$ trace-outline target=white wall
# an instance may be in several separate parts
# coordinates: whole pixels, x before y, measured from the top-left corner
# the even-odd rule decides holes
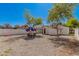
[[[79,39],[79,29],[77,29],[79,28],[75,29],[75,37],[78,41]]]
[[[0,35],[9,35],[20,34],[26,34],[26,31],[22,29],[0,29]]]
[[[27,32],[25,30],[21,29],[0,29],[0,35],[8,35],[21,34],[26,34]],[[55,29],[50,28],[46,28],[46,34],[55,35],[57,34],[57,30]],[[61,34],[69,34],[69,28],[62,28]],[[59,33],[60,35],[60,30]]]
[[[52,35],[56,35],[57,34],[57,30],[58,29],[46,28],[46,34]],[[64,27],[58,30],[60,31],[58,33],[61,34],[65,35],[69,34],[69,28],[68,27]]]
[[[46,28],[46,34],[54,35],[58,34],[56,32],[56,29],[54,29]]]

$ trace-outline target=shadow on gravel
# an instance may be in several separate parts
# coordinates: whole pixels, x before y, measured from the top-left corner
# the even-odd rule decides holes
[[[74,39],[76,41],[70,41],[70,39],[66,38],[58,38],[60,39],[55,38],[51,39],[49,37],[49,41],[50,39],[51,41],[54,45],[57,49],[58,48],[62,49],[62,51],[64,51],[63,55],[65,53],[72,53],[70,54],[68,55],[74,54],[75,55],[79,55],[79,41],[77,41]],[[61,48],[62,47],[64,48]],[[60,49],[58,49],[58,50],[59,50]],[[67,52],[65,52],[65,51],[66,51]],[[61,52],[60,51],[60,53],[61,53]]]
[[[32,37],[25,37],[22,39],[28,40],[32,40],[36,38],[43,38],[43,36],[41,35],[35,35],[37,36],[30,38]]]
[[[28,37],[24,37],[21,39],[28,40],[33,40],[35,38],[33,37],[34,38]]]
[[[9,39],[2,41],[4,42],[8,42],[12,43],[17,40],[19,40],[19,39],[24,37],[25,36],[21,36],[19,37],[7,38]]]
[[[18,37],[10,38],[10,40],[17,40],[21,39],[28,40],[33,40],[35,38],[31,38],[26,36],[22,36]]]
[[[10,38],[2,42],[13,42],[20,39],[28,40],[32,40],[36,38],[42,38],[44,36],[40,35],[35,35],[37,36],[30,38],[32,37],[27,37],[27,35],[25,36],[26,35],[22,36]]]
[[[35,39],[36,38],[43,38],[43,35],[36,35]]]
[[[59,46],[64,45],[64,46],[68,46],[72,48],[75,47],[79,47],[79,41],[70,41],[70,39],[66,38],[62,38],[56,39],[58,38],[52,38],[54,39],[49,38],[50,41],[51,39],[51,42]]]

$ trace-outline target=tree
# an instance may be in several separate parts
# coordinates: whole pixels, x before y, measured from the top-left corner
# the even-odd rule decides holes
[[[24,29],[28,28],[28,25],[27,24],[23,25],[20,27]]]
[[[39,25],[42,24],[42,18],[36,18],[32,16],[27,12],[29,11],[26,11],[25,15],[26,21],[27,19],[27,23],[29,26],[33,26],[34,28],[35,25]]]
[[[34,26],[36,23],[36,19],[33,17],[30,18],[32,19],[29,19],[30,26]]]
[[[30,21],[29,21],[31,18],[31,16],[28,10],[26,10],[24,14],[24,16],[28,25],[30,25]]]
[[[59,31],[58,26],[59,24],[63,22],[62,21],[66,18],[68,19],[72,17],[73,17],[72,12],[73,12],[74,4],[70,4],[72,3],[68,4],[60,3],[62,4],[57,3],[59,4],[54,4],[54,7],[53,8],[49,10],[48,20],[51,24],[51,22],[56,25],[57,31],[57,35],[58,39],[59,37],[58,29]]]
[[[27,24],[30,26],[34,26],[35,20],[36,19],[32,16],[30,14],[28,11],[27,9],[24,15],[27,21]]]
[[[77,19],[73,18],[71,18],[66,22],[66,26],[67,26],[71,28],[78,28],[79,27],[79,23]]]
[[[4,28],[1,24],[0,27],[0,29],[3,29]]]
[[[17,29],[21,27],[19,25],[15,25],[14,28],[15,29]]]
[[[42,24],[42,18],[38,18],[30,17],[32,18],[28,20],[30,21],[28,21],[30,25],[34,27],[34,26]]]
[[[78,20],[74,18],[70,18],[66,23],[65,26],[69,27],[69,31],[71,35],[72,34],[74,33],[74,29],[77,28],[79,28],[79,24]]]
[[[9,24],[4,24],[4,28],[9,29],[11,29],[13,27]]]
[[[42,24],[42,18],[37,18],[36,21],[36,25],[38,25]]]

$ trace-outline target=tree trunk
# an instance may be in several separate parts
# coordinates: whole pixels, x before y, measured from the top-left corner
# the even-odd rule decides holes
[[[59,32],[58,23],[57,26],[57,39],[59,39]]]

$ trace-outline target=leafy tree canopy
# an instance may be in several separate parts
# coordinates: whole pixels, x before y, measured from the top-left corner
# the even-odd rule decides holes
[[[79,23],[77,19],[73,18],[71,18],[67,21],[66,26],[73,28],[75,28],[79,27]]]
[[[38,25],[42,24],[42,18],[37,18],[36,21],[36,25]]]

